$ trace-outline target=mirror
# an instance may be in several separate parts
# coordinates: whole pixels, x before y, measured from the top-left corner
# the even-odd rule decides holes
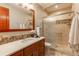
[[[35,17],[34,19],[35,15],[34,12],[35,14],[34,10],[30,9],[28,11],[26,6],[24,7],[23,8],[22,4],[12,4],[6,3],[4,4],[0,4],[0,32],[4,32],[15,31],[21,31],[30,30],[34,30],[34,25],[35,27],[34,23],[35,23],[34,21]]]

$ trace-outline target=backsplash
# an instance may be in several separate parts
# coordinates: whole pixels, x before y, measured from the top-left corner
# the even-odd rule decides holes
[[[30,31],[25,31],[21,32],[16,32],[4,33],[0,33],[0,45],[3,44],[11,42],[18,40],[24,39],[30,37],[32,36],[30,35],[34,32]]]

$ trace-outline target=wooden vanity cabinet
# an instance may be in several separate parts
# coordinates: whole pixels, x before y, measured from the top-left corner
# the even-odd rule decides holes
[[[27,47],[23,49],[24,55],[25,56],[33,56],[34,45],[32,43],[32,45]]]
[[[34,44],[35,48],[34,51],[35,49],[34,54],[36,56],[44,56],[45,54],[45,41],[44,40],[40,40],[40,41]]]
[[[45,54],[45,40],[43,40],[45,39],[41,40],[33,44],[32,45],[25,48],[24,49],[24,56],[44,56]]]
[[[45,39],[43,39],[39,41],[27,47],[26,47],[23,49],[11,55],[12,56],[44,56],[45,54]]]
[[[11,55],[9,56],[23,56],[23,50],[19,50],[21,51],[18,51],[14,53]]]

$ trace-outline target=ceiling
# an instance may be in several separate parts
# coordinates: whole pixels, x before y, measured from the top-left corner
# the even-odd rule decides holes
[[[71,11],[72,9],[72,3],[35,3],[35,5],[37,5],[44,11],[49,15],[53,13],[63,11],[61,12],[67,11]],[[23,8],[20,9],[22,9],[26,12],[27,7]],[[29,11],[28,13],[30,14]],[[34,4],[33,3],[33,5],[34,5]],[[20,6],[19,5],[19,7],[20,7]]]
[[[46,14],[50,14],[55,12],[67,10],[71,10],[72,8],[72,4],[70,3],[38,3],[37,6],[38,4],[41,8],[42,9],[46,12],[48,13]]]
[[[50,7],[50,6],[56,4],[54,3],[39,3],[40,6],[44,9]]]

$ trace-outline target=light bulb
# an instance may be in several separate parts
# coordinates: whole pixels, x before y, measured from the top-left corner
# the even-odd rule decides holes
[[[55,8],[58,8],[58,5],[56,5]]]

